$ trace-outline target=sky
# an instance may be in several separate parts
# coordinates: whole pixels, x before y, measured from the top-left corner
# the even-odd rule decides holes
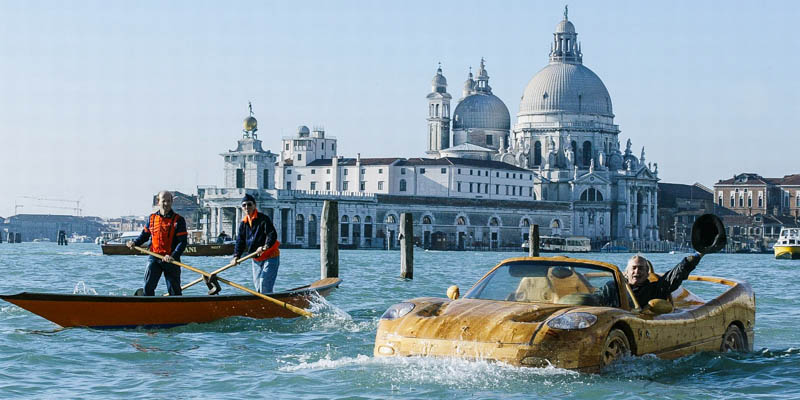
[[[426,96],[440,61],[456,105],[470,66],[475,70],[484,56],[494,94],[505,102],[515,124],[521,96],[529,80],[547,64],[552,34],[567,5],[583,51],[583,63],[602,79],[610,93],[622,147],[629,137],[636,156],[644,145],[647,162],[658,162],[661,182],[712,185],[741,172],[754,172],[769,178],[800,172],[796,129],[800,124],[800,82],[797,78],[800,37],[795,26],[800,16],[800,2],[710,1],[411,1],[395,2],[373,1],[16,1],[0,0],[0,216],[28,213],[73,214],[78,204],[83,215],[110,217],[148,214],[153,194],[164,188],[194,194],[198,185],[223,185],[223,152],[235,148],[251,101],[264,148],[279,153],[281,137],[294,135],[298,125],[319,126],[338,139],[341,157],[421,157],[426,149]]]

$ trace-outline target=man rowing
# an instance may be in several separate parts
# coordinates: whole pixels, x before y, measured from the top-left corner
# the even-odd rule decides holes
[[[258,256],[252,259],[253,278],[255,289],[260,293],[272,293],[280,262],[279,242],[277,238],[277,232],[270,218],[257,211],[255,197],[246,193],[242,200],[242,208],[245,215],[239,226],[234,251],[233,263],[244,254],[258,252]]]
[[[139,236],[135,239],[126,243],[129,248],[140,246],[149,239],[151,240],[150,251],[164,256],[163,260],[153,256],[149,256],[145,277],[144,296],[154,296],[156,288],[163,272],[168,292],[172,296],[181,295],[180,267],[171,263],[172,260],[180,261],[180,257],[186,247],[187,241],[187,231],[185,219],[172,210],[173,195],[168,191],[160,191],[158,195],[158,211],[150,215],[148,221]]]

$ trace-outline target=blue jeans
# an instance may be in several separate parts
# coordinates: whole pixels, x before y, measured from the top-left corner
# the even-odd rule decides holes
[[[278,256],[262,261],[252,261],[252,266],[254,285],[255,289],[260,293],[272,293],[280,262]]]
[[[166,282],[168,293],[173,296],[182,294],[180,278],[181,267],[173,264],[164,262],[154,257],[150,256],[148,265],[145,274],[144,296],[154,296],[157,285],[163,273]]]

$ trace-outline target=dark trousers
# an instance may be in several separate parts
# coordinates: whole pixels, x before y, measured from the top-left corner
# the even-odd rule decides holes
[[[154,296],[157,285],[163,272],[166,283],[169,295],[182,295],[180,277],[181,267],[173,264],[164,262],[154,257],[150,256],[148,265],[145,274],[144,296]]]

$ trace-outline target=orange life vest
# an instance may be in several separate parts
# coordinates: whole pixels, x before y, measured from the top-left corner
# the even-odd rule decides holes
[[[151,234],[151,241],[150,250],[158,254],[163,255],[171,254],[173,241],[177,227],[179,215],[173,212],[173,216],[169,218],[164,217],[157,213],[150,214],[149,226],[144,229]]]

